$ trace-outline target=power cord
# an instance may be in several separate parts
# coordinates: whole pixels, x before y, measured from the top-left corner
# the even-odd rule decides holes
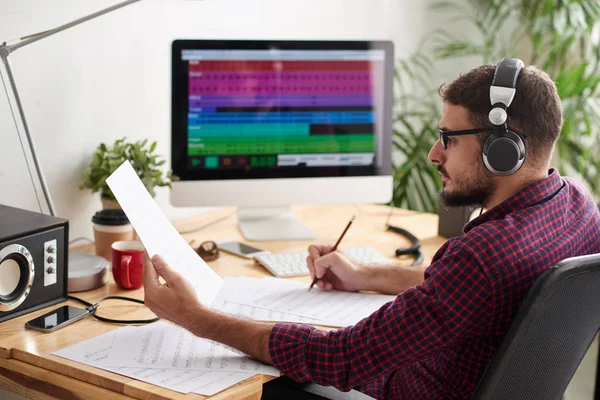
[[[178,231],[179,234],[187,234],[199,231],[218,223],[228,218],[237,212],[236,210],[235,210],[230,213],[226,215],[215,220],[195,228],[185,231]]]
[[[159,318],[148,319],[144,320],[117,320],[104,317],[97,315],[96,312],[103,301],[113,299],[134,302],[140,304],[144,304],[144,301],[137,299],[120,296],[108,296],[101,299],[101,300],[94,304],[78,298],[74,296],[69,295],[68,298],[72,300],[77,301],[87,306],[86,309],[97,319],[104,322],[124,324],[145,324],[155,322],[159,320]]]
[[[415,260],[410,264],[413,266],[419,265],[424,261],[424,257],[420,249],[421,244],[419,239],[405,229],[395,226],[387,225],[387,230],[397,233],[408,238],[411,242],[411,246],[407,248],[400,248],[396,249],[395,254],[398,257],[405,255],[415,255]]]
[[[395,254],[398,257],[405,255],[414,255],[415,259],[410,265],[415,266],[419,265],[424,261],[424,257],[420,249],[421,244],[418,238],[408,231],[402,228],[395,226],[389,225],[389,221],[392,215],[394,206],[393,199],[390,203],[390,211],[387,218],[385,226],[386,226],[386,229],[399,234],[408,238],[411,242],[411,246],[407,248],[400,248],[396,249]]]
[[[78,237],[73,239],[68,242],[70,248],[74,243],[75,243],[79,241],[86,241],[90,243],[90,244],[94,244],[94,242],[92,239],[85,237],[81,236],[83,237]]]
[[[234,210],[224,216],[200,226],[186,231],[178,231],[179,234],[187,234],[199,231],[218,223],[232,216],[236,211]],[[75,243],[79,241],[85,241],[91,244],[96,243],[91,238],[81,236],[83,237],[78,237],[73,239],[68,242],[70,247]]]

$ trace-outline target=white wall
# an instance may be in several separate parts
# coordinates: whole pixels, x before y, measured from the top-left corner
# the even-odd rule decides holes
[[[170,42],[177,38],[202,38],[361,39],[394,39],[396,46],[396,55],[402,56],[414,51],[425,30],[432,26],[426,17],[429,2],[402,0],[305,0],[301,1],[275,0],[144,0],[20,49],[11,55],[11,62],[39,157],[58,215],[71,221],[71,237],[92,236],[90,217],[100,208],[99,196],[77,189],[83,168],[87,165],[94,150],[100,142],[111,143],[117,138],[125,136],[132,140],[147,138],[158,141],[157,150],[168,159],[170,151]],[[52,28],[116,3],[108,0],[1,0],[0,5],[0,42]],[[33,189],[5,96],[0,93],[0,203],[37,211]],[[168,189],[158,189],[157,201],[169,218],[174,219],[196,213],[203,209],[176,209],[169,204]]]

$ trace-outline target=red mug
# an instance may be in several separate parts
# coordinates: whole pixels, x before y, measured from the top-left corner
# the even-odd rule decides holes
[[[139,241],[117,241],[112,244],[112,269],[113,277],[117,285],[123,289],[137,289],[143,286],[143,271],[146,254],[143,244]]]

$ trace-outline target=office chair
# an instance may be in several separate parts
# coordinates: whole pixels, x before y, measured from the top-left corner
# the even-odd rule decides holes
[[[576,370],[594,338],[600,328],[600,254],[567,258],[546,270],[532,287],[520,308],[504,340],[476,388],[471,400],[511,400],[516,399],[539,400],[560,400]]]

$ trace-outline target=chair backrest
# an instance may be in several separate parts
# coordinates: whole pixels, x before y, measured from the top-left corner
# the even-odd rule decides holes
[[[541,400],[561,399],[572,377],[600,327],[600,254],[567,258],[546,270],[531,288],[519,310],[505,338],[479,383],[471,399],[476,400],[512,400],[516,399]]]

